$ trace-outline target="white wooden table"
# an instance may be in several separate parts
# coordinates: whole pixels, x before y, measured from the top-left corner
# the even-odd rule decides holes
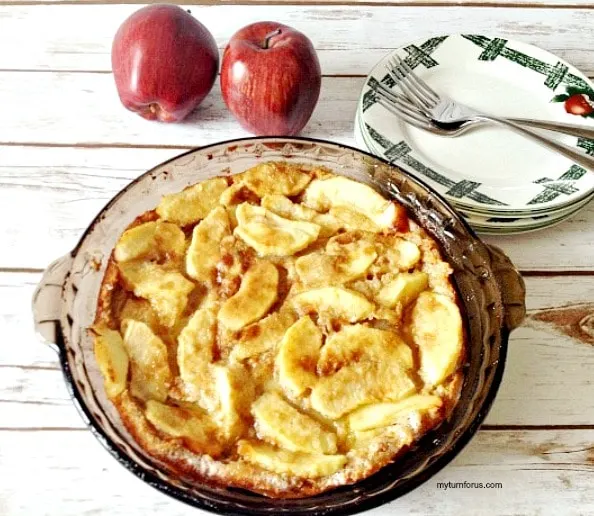
[[[0,334],[4,338],[0,348],[0,515],[39,516],[46,515],[177,516],[201,513],[148,487],[113,460],[84,426],[69,399],[55,355],[35,338],[32,327],[29,299],[45,265],[71,248],[96,212],[123,186],[146,169],[193,146],[245,135],[224,107],[217,84],[200,109],[186,124],[170,125],[148,122],[125,110],[118,101],[110,69],[110,44],[119,23],[139,6],[94,2],[8,0],[0,2]],[[527,278],[529,316],[523,327],[513,333],[503,384],[485,425],[455,461],[414,492],[372,513],[377,515],[594,514],[594,204],[558,227],[526,236],[485,239],[504,248]],[[193,5],[187,7],[212,31],[221,49],[234,31],[249,22],[267,19],[288,23],[309,35],[318,51],[324,75],[320,101],[303,135],[353,144],[353,123],[356,101],[366,73],[389,49],[411,40],[446,32],[478,32],[523,40],[548,49],[594,77],[594,2],[575,0],[489,0],[483,7],[480,0],[405,0],[388,5],[372,0],[360,4],[336,1],[270,5],[254,0],[252,5]],[[501,482],[502,489],[438,489],[436,482]],[[587,327],[589,317],[591,336],[579,328],[579,320]]]

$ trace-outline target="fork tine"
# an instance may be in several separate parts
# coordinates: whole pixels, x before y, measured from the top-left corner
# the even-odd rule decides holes
[[[404,74],[392,60],[390,60],[388,65],[385,66],[389,74],[401,88],[403,92],[409,99],[412,102],[421,110],[428,110],[432,107],[423,96],[418,94],[410,85]]]
[[[420,78],[408,64],[405,59],[400,58],[396,53],[394,57],[400,68],[405,71],[407,75],[412,81],[416,83],[417,87],[421,88],[432,101],[436,103],[440,101],[440,97],[425,81]]]
[[[417,113],[402,110],[400,107],[388,102],[382,97],[378,98],[378,103],[394,115],[408,123],[418,128],[430,131],[435,129],[427,119]]]
[[[378,97],[377,101],[384,105],[386,103],[393,107],[393,112],[396,111],[398,112],[393,114],[398,114],[402,113],[414,118],[421,123],[431,124],[431,123],[427,116],[419,110],[411,106],[407,100],[401,100],[400,96],[394,98],[387,96],[385,91],[381,90],[376,90]]]
[[[387,99],[395,102],[398,101],[408,104],[410,103],[409,99],[403,95],[397,93],[383,84],[379,82],[371,88],[377,93],[383,94]]]
[[[377,101],[384,107],[393,114],[402,120],[406,123],[414,127],[427,131],[432,132],[436,132],[434,127],[430,124],[422,121],[416,118],[411,117],[408,115],[397,111],[392,105],[388,104],[383,104],[382,101]]]

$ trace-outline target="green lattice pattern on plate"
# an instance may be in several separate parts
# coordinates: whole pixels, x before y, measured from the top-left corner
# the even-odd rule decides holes
[[[403,48],[409,54],[404,60],[413,70],[422,63],[427,69],[438,65],[437,61],[431,57],[431,54],[446,40],[448,36],[431,38],[419,45],[409,45]],[[363,95],[363,111],[365,111],[376,102],[376,97],[374,93],[374,87],[377,82],[376,78],[371,78],[367,85],[372,88]],[[381,82],[390,88],[396,85],[394,79],[387,73],[382,77]]]
[[[412,148],[404,141],[394,144],[387,138],[371,127],[367,124],[365,124],[367,130],[372,139],[384,149],[383,153],[385,158],[391,162],[398,160],[407,165],[424,176],[441,185],[449,189],[447,193],[454,197],[458,198],[467,197],[477,202],[492,205],[506,206],[506,204],[476,191],[476,190],[482,183],[473,182],[466,180],[455,182],[424,164],[411,155]]]

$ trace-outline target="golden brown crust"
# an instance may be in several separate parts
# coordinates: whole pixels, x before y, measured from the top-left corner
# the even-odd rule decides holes
[[[147,420],[146,399],[135,398],[127,388],[112,399],[126,428],[143,449],[166,466],[197,482],[216,485],[240,487],[274,498],[302,498],[356,482],[367,477],[404,454],[414,442],[449,416],[459,397],[464,377],[460,368],[465,359],[465,348],[460,349],[454,371],[437,388],[426,386],[418,373],[421,359],[419,350],[410,331],[413,305],[397,305],[391,308],[376,306],[371,319],[362,321],[365,327],[392,331],[405,340],[412,350],[412,380],[418,394],[437,395],[442,401],[438,409],[419,412],[393,425],[341,435],[342,418],[334,422],[338,436],[339,453],[346,453],[346,465],[334,473],[311,478],[274,472],[249,462],[237,454],[236,439],[257,439],[249,411],[229,430],[235,437],[221,438],[221,449],[228,450],[217,460],[200,451],[200,442],[169,434]],[[159,313],[160,305],[149,306],[140,287],[137,291],[125,280],[113,253],[110,257],[99,293],[94,327],[121,331],[127,346],[122,323],[125,314],[146,324],[154,336],[156,349],[165,346],[173,382],[166,401],[173,407],[199,403],[203,410],[211,411],[208,398],[202,401],[188,390],[180,376],[178,339],[198,309],[218,310],[226,300],[237,295],[247,271],[263,260],[254,248],[232,235],[236,222],[234,209],[241,203],[257,204],[266,188],[265,178],[257,170],[249,176],[244,173],[226,179],[230,189],[225,201],[232,233],[222,238],[217,265],[207,282],[197,282],[188,275],[182,263],[154,262],[157,266],[178,274],[177,282],[190,282],[194,284],[178,313],[175,324],[165,324]],[[301,313],[286,300],[310,289],[300,278],[294,263],[302,256],[314,253],[323,253],[331,238],[319,237],[291,257],[271,256],[267,258],[278,270],[275,301],[263,317],[233,332],[217,322],[213,334],[211,363],[216,367],[227,364],[235,352],[241,357],[237,365],[240,376],[233,380],[254,397],[270,389],[270,380],[279,390],[275,359],[279,341],[271,347],[264,337],[270,332],[281,337],[289,326],[308,313],[315,324],[329,334],[338,332],[354,322],[327,315],[324,309],[308,308]],[[400,274],[417,271],[427,274],[428,290],[458,303],[457,297],[450,280],[451,268],[442,258],[438,246],[422,229],[410,223],[402,206],[395,205],[393,225],[375,234],[346,227],[335,232],[334,246],[347,248],[367,240],[378,248],[380,256],[364,276],[353,276],[340,286],[368,298],[375,298],[381,288],[397,277],[390,252],[404,241],[418,247],[420,257],[414,266],[401,266]],[[274,173],[297,173],[296,179],[283,186],[291,203],[302,203],[307,196],[303,189],[314,180],[335,177],[328,170],[291,164],[273,164]],[[332,370],[317,369],[311,357],[303,357],[302,364],[314,364],[303,369],[323,376],[335,373],[350,362],[360,360],[361,353],[354,351],[341,366],[333,365]],[[288,396],[289,402],[301,411],[330,425],[329,420],[313,409],[308,398]],[[138,217],[127,229],[160,220],[155,209]],[[333,263],[342,270],[351,266],[352,256],[337,256]],[[181,227],[188,242],[192,237],[193,225]],[[144,310],[142,316],[135,317],[135,310]],[[131,374],[138,365],[131,363]],[[306,181],[299,174],[310,175]]]
[[[158,432],[145,418],[139,403],[128,392],[124,391],[118,399],[114,400],[126,428],[137,442],[151,455],[169,467],[196,482],[222,487],[232,486],[247,489],[269,497],[291,499],[306,498],[343,485],[350,485],[373,474],[394,461],[407,452],[411,444],[440,423],[443,418],[443,410],[433,418],[428,416],[424,418],[418,431],[405,440],[379,443],[377,455],[359,470],[347,472],[342,482],[333,484],[322,480],[277,478],[272,474],[245,462],[236,467],[224,462],[218,463],[207,456],[198,456],[190,452],[179,439],[175,439]]]

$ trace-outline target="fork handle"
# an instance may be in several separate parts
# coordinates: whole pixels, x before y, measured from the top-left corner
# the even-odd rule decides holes
[[[574,136],[594,139],[594,129],[571,124],[556,122],[552,122],[520,118],[508,118],[509,121],[525,126],[543,129],[562,133]]]
[[[569,146],[531,130],[525,128],[516,123],[509,120],[490,116],[481,115],[476,118],[481,118],[509,128],[520,134],[536,141],[549,148],[558,152],[571,160],[575,163],[594,172],[594,157],[576,150]]]

